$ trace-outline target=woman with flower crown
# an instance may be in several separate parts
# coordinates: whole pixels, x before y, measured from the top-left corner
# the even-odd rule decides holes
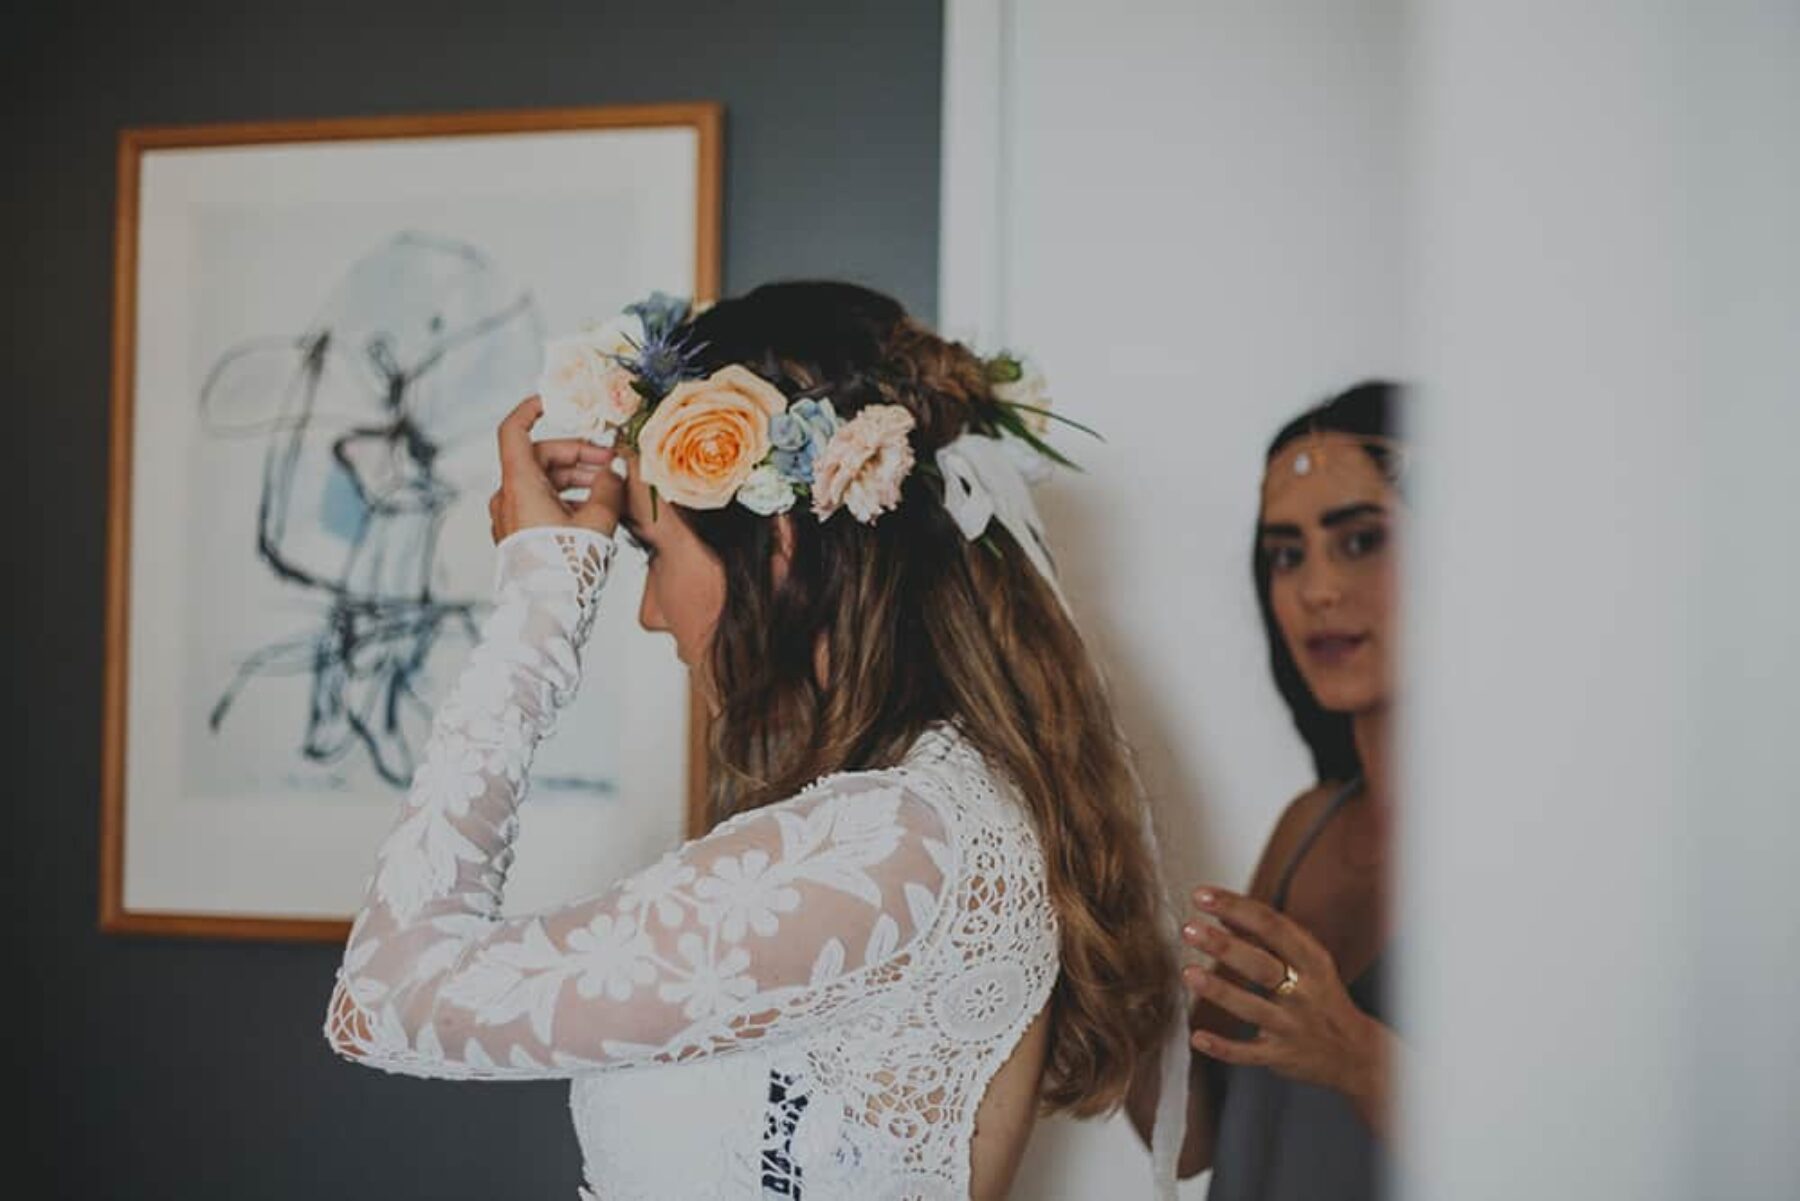
[[[490,505],[499,558],[496,607],[463,677],[439,711],[426,759],[385,843],[346,949],[326,1033],[341,1055],[391,1071],[443,1077],[568,1079],[591,1199],[1004,1197],[1038,1111],[1091,1115],[1117,1106],[1179,1015],[1139,793],[1099,677],[1060,599],[1025,482],[1048,456],[1033,376],[1009,356],[987,362],[926,330],[890,299],[848,284],[770,285],[698,313],[659,295],[611,326],[552,344],[542,387],[500,426],[503,484]],[[583,660],[583,645],[619,538],[650,556],[640,621],[670,634],[711,706],[715,828],[639,873],[555,910],[502,918],[501,901],[532,751],[586,675],[605,688],[608,664]],[[531,440],[541,416],[574,436]]]

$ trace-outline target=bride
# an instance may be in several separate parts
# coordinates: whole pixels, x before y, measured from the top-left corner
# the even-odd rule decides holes
[[[591,1199],[1004,1197],[1038,1112],[1093,1114],[1114,1108],[1173,1018],[1173,961],[1159,934],[1157,887],[1130,767],[1096,671],[1061,603],[1023,477],[1043,451],[1039,408],[1015,402],[1021,365],[939,339],[883,295],[839,283],[771,284],[698,313],[659,295],[602,330],[553,343],[544,386],[500,427],[503,484],[490,505],[499,558],[497,603],[464,674],[445,703],[349,938],[326,1026],[333,1048],[354,1061],[415,1076],[568,1079]],[[605,661],[582,662],[582,648],[620,538],[649,556],[640,621],[671,636],[713,710],[714,830],[588,899],[533,914],[500,916],[531,754],[586,673],[608,687]],[[555,424],[600,437],[530,439],[546,410]]]

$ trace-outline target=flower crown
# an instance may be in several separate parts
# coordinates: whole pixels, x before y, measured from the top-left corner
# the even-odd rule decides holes
[[[722,509],[734,501],[762,516],[786,513],[804,498],[821,521],[846,508],[865,525],[899,504],[902,484],[917,465],[909,436],[917,423],[906,407],[888,404],[866,405],[848,420],[841,419],[828,396],[791,400],[778,387],[742,365],[730,364],[706,375],[698,365],[705,346],[695,341],[689,321],[695,310],[688,301],[656,292],[604,325],[550,341],[539,390],[547,421],[571,434],[634,448],[641,478],[658,494],[693,510]],[[1002,354],[986,361],[996,433],[1010,434],[1036,455],[1073,467],[1041,439],[1050,415],[1042,376],[1016,355]]]

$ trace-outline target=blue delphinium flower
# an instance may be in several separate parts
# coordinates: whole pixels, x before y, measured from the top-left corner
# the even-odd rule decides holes
[[[831,401],[807,398],[797,402],[770,420],[770,435],[773,448],[771,462],[778,472],[791,482],[811,486],[814,476],[814,462],[838,429],[840,422]]]

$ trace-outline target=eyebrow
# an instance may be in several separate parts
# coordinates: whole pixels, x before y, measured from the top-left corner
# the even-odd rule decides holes
[[[1387,516],[1386,506],[1371,502],[1363,502],[1345,506],[1327,511],[1320,519],[1320,525],[1328,529],[1335,528],[1359,518],[1371,516]],[[1298,538],[1302,536],[1301,527],[1292,523],[1267,523],[1259,526],[1259,536],[1266,538]]]
[[[1325,512],[1319,523],[1326,528],[1333,528],[1359,518],[1369,516],[1386,516],[1387,511],[1384,505],[1370,502],[1363,502],[1342,507]]]

